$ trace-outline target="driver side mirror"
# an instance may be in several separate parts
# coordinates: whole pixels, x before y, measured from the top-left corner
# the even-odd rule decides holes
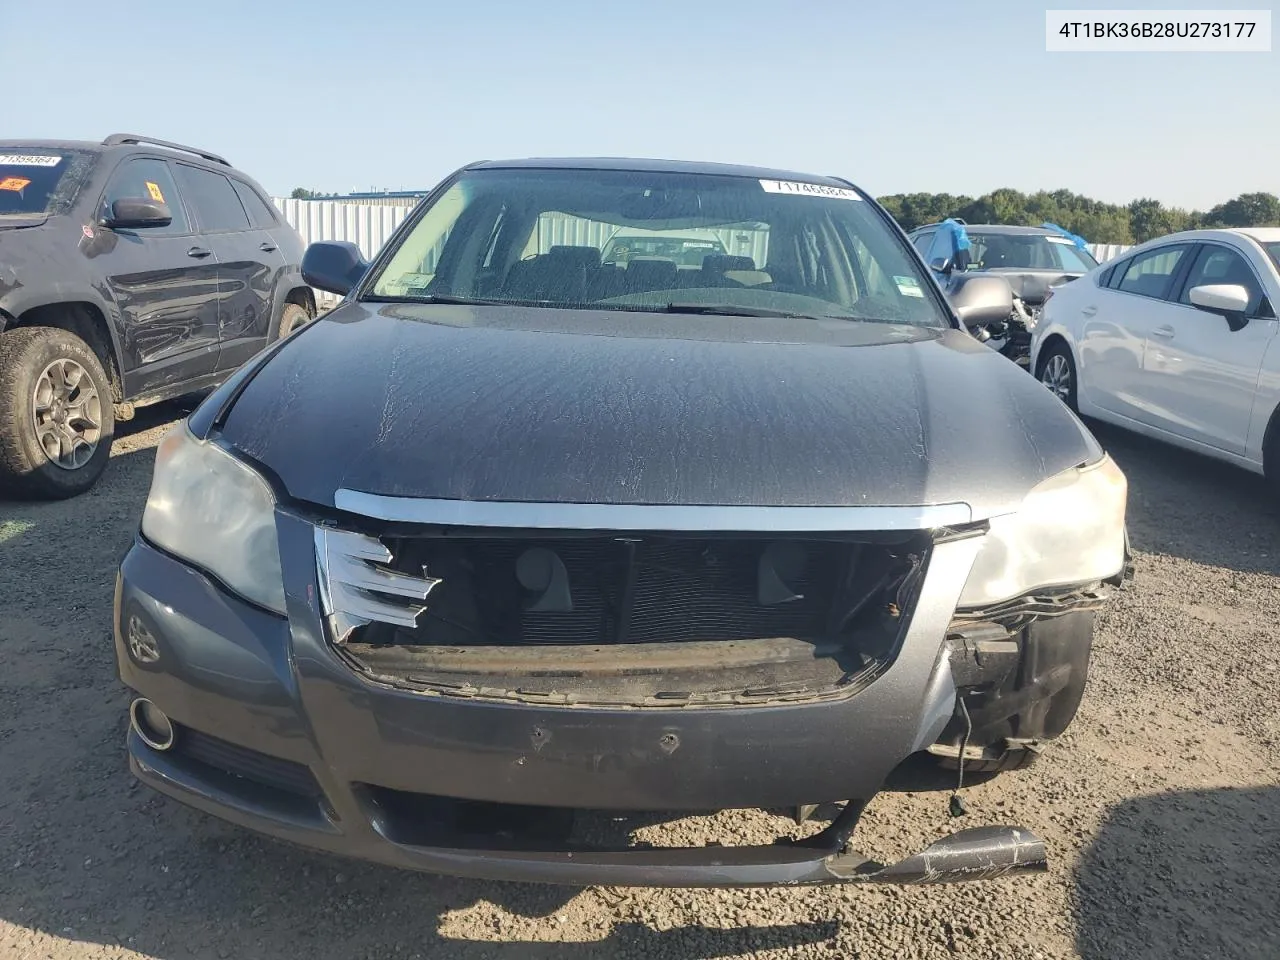
[[[1227,320],[1228,325],[1233,332],[1241,329],[1249,322],[1246,313],[1250,299],[1249,291],[1243,285],[1233,284],[1207,284],[1192,288],[1188,293],[1188,300],[1194,306],[1204,311],[1221,315]]]
[[[937,273],[945,274],[949,275],[953,269],[953,263],[951,259],[946,257],[935,257],[930,263],[930,269]]]
[[[112,229],[143,229],[169,226],[172,222],[172,213],[167,204],[149,199],[135,198],[123,198],[112,202],[110,209],[110,215],[104,219],[103,225]]]
[[[1006,320],[1013,311],[1013,290],[1005,277],[979,274],[966,274],[957,279],[956,285],[950,292],[949,296],[953,309],[967,328],[979,328]]]
[[[310,286],[323,291],[344,297],[357,285],[369,266],[356,245],[345,241],[318,241],[307,246],[302,259],[301,270],[304,282]]]

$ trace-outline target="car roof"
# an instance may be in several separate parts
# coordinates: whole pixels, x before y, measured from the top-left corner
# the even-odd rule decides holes
[[[225,172],[235,172],[241,176],[246,176],[231,164],[224,166],[203,155],[195,148],[188,150],[170,148],[161,143],[151,142],[144,139],[142,143],[106,143],[101,141],[11,138],[0,139],[0,152],[11,152],[30,149],[57,150],[76,150],[102,154],[123,151],[152,153],[170,158],[203,165]]]
[[[578,158],[556,157],[552,158],[530,158],[495,161],[482,161],[469,165],[466,169],[548,169],[646,172],[732,176],[756,179],[789,180],[846,188],[852,185],[846,180],[831,176],[823,176],[779,169],[713,162],[611,157],[584,157]]]
[[[1040,227],[1003,224],[967,224],[963,224],[966,233],[980,233],[1014,235],[1031,236],[1063,236],[1056,231]],[[940,222],[920,225],[913,232],[939,227]]]

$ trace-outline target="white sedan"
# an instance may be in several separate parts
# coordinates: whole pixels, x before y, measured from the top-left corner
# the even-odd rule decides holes
[[[1037,378],[1080,414],[1242,466],[1280,485],[1280,342],[1276,309],[1280,302],[1280,228],[1185,231],[1149,241],[1055,290],[1046,303],[1033,334],[1031,368]]]

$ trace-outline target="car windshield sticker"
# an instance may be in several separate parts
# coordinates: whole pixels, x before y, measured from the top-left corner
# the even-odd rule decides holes
[[[861,200],[862,198],[855,190],[824,185],[794,181],[784,181],[760,179],[760,183],[765,192],[774,193],[812,196],[851,200]]]
[[[164,203],[164,196],[159,186],[155,182],[146,181],[145,185],[151,198],[158,203]]]
[[[923,298],[923,292],[917,280],[911,277],[898,276],[894,276],[894,280],[901,295],[915,297]]]
[[[1052,236],[1048,236],[1044,238],[1052,243],[1060,244],[1064,245],[1075,246],[1074,242],[1070,238]]]
[[[16,192],[20,192],[32,182],[28,179],[17,177],[6,177],[0,180],[0,190]]]
[[[11,154],[0,154],[0,166],[23,166],[46,167],[55,167],[61,162],[62,156]]]

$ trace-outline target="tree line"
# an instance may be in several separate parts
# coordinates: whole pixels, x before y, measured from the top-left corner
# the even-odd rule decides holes
[[[878,199],[907,232],[918,226],[955,216],[969,223],[1032,225],[1051,222],[1085,238],[1089,243],[1133,244],[1181,230],[1206,228],[1280,226],[1280,198],[1268,192],[1245,193],[1205,212],[1164,206],[1157,200],[1145,198],[1123,205],[1100,202],[1064,189],[1027,194],[1004,187],[976,198],[944,193],[893,194]]]

